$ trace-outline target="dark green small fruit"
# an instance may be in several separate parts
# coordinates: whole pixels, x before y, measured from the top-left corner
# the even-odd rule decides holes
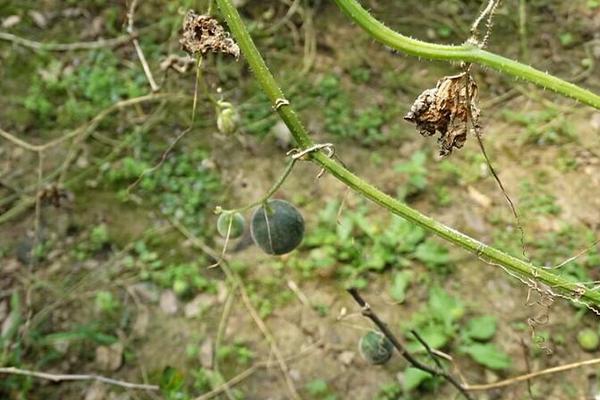
[[[393,353],[394,347],[391,341],[381,333],[376,331],[370,331],[359,340],[359,351],[362,357],[370,363],[375,365],[386,363],[391,357]]]
[[[599,348],[600,343],[600,339],[598,333],[591,329],[587,328],[580,331],[577,335],[577,340],[581,348],[586,351],[594,351]]]
[[[219,234],[223,237],[227,237],[227,234],[229,230],[229,238],[234,239],[239,237],[243,234],[245,226],[245,222],[244,218],[240,213],[236,212],[237,213],[222,213],[219,217],[217,223],[217,229]],[[229,227],[231,223],[231,229]]]
[[[261,206],[256,209],[253,215],[251,223],[251,230],[252,238],[255,244],[268,254],[281,255],[289,252],[295,249],[302,241],[304,234],[304,219],[298,210],[291,204],[282,200],[269,200],[266,205]]]

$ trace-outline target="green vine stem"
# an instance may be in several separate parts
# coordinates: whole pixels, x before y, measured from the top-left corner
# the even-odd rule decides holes
[[[580,284],[569,281],[547,270],[533,265],[503,252],[442,224],[384,193],[354,174],[322,152],[315,152],[310,154],[313,161],[320,165],[335,177],[360,194],[397,215],[416,224],[456,245],[472,252],[489,264],[498,266],[530,287],[548,294],[561,296],[580,303],[600,305],[600,292],[587,288]],[[231,0],[216,0],[232,34],[240,47],[261,87],[274,105],[281,102],[285,97],[256,47]],[[276,108],[278,113],[290,130],[298,144],[304,148],[311,147],[313,143],[299,118],[290,105],[287,104]],[[536,282],[543,282],[549,289],[540,288]],[[426,50],[432,46],[425,44]]]
[[[291,172],[297,160],[296,158],[292,158],[288,163],[282,174],[271,188],[265,194],[265,195],[258,200],[252,203],[242,207],[234,209],[224,209],[219,206],[214,210],[216,214],[224,213],[228,213],[243,212],[247,210],[265,203],[268,199],[272,197],[285,181]]]
[[[600,96],[590,91],[524,64],[484,50],[471,43],[466,43],[459,46],[434,44],[414,39],[403,35],[392,30],[376,19],[355,0],[334,0],[339,7],[359,26],[375,39],[385,45],[409,55],[425,58],[452,61],[459,61],[483,65],[516,78],[525,80],[598,109],[600,109]]]

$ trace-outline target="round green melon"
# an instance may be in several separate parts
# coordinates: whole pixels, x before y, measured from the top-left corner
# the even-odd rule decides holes
[[[286,201],[277,199],[271,200],[256,209],[253,215],[251,223],[251,232],[252,238],[255,244],[268,254],[279,255],[285,254],[295,249],[302,241],[304,234],[304,220],[301,214],[293,205]]]
[[[243,234],[245,226],[245,222],[244,218],[240,213],[236,212],[237,213],[222,213],[219,217],[217,223],[217,230],[220,235],[225,238],[229,230],[229,238],[234,239],[239,237]]]
[[[359,342],[359,351],[362,357],[370,363],[376,365],[386,363],[392,356],[394,348],[392,342],[380,332],[374,331],[370,331],[362,337]]]
[[[582,330],[577,334],[577,340],[581,348],[586,351],[593,351],[597,350],[600,344],[600,339],[598,333],[592,329],[586,328]]]

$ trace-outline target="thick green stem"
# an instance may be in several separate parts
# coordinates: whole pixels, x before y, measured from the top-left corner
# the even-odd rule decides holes
[[[600,96],[578,86],[524,64],[484,50],[474,45],[465,43],[459,46],[434,44],[414,39],[403,35],[392,30],[376,19],[355,0],[334,0],[339,7],[358,25],[374,38],[383,44],[409,55],[431,59],[468,62],[487,66],[493,69],[511,76],[528,81],[555,92],[574,99],[600,110]]]
[[[567,292],[574,301],[583,300],[600,306],[600,293],[569,281],[546,270],[535,266],[482,243],[435,220],[382,192],[372,185],[366,182],[320,151],[312,154],[312,159],[334,176],[357,192],[395,214],[412,222],[463,248],[468,250],[493,264],[497,264],[523,280],[532,287],[539,281],[562,292]],[[240,16],[230,0],[216,0],[219,5],[232,33],[264,91],[269,97],[274,106],[284,97],[282,92],[252,40]],[[290,105],[284,105],[276,108],[281,117],[300,146],[307,148],[313,144],[306,130]]]

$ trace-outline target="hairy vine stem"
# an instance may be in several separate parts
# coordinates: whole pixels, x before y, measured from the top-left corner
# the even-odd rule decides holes
[[[482,259],[489,260],[490,265],[496,264],[518,278],[533,285],[540,281],[549,287],[552,295],[555,289],[563,296],[575,302],[586,302],[600,306],[600,292],[570,281],[549,271],[517,258],[457,231],[420,212],[382,192],[372,185],[357,176],[322,152],[315,152],[310,154],[311,159],[355,191],[393,213],[420,226],[446,240],[475,254]],[[540,72],[534,69],[478,49],[471,46],[456,47],[435,45],[406,38],[390,30],[374,19],[353,0],[335,0],[344,10],[357,17],[368,26],[375,24],[379,37],[401,44],[407,39],[409,53],[424,56],[428,55],[460,61],[478,62],[477,57],[496,65],[508,65],[503,71],[512,71],[512,75],[554,88],[558,92],[575,98],[600,109],[600,97],[574,85]],[[216,0],[231,31],[260,85],[274,105],[277,100],[285,97],[250,36],[239,14],[230,0]],[[308,148],[314,145],[298,116],[290,105],[276,109],[280,116],[291,132],[300,147]]]
[[[476,45],[468,42],[458,46],[433,44],[408,37],[394,31],[376,19],[355,0],[334,0],[338,7],[343,11],[359,26],[368,33],[371,37],[385,45],[409,55],[425,58],[480,64],[516,78],[525,80],[598,109],[600,109],[600,96],[590,91],[524,64],[482,49]]]

